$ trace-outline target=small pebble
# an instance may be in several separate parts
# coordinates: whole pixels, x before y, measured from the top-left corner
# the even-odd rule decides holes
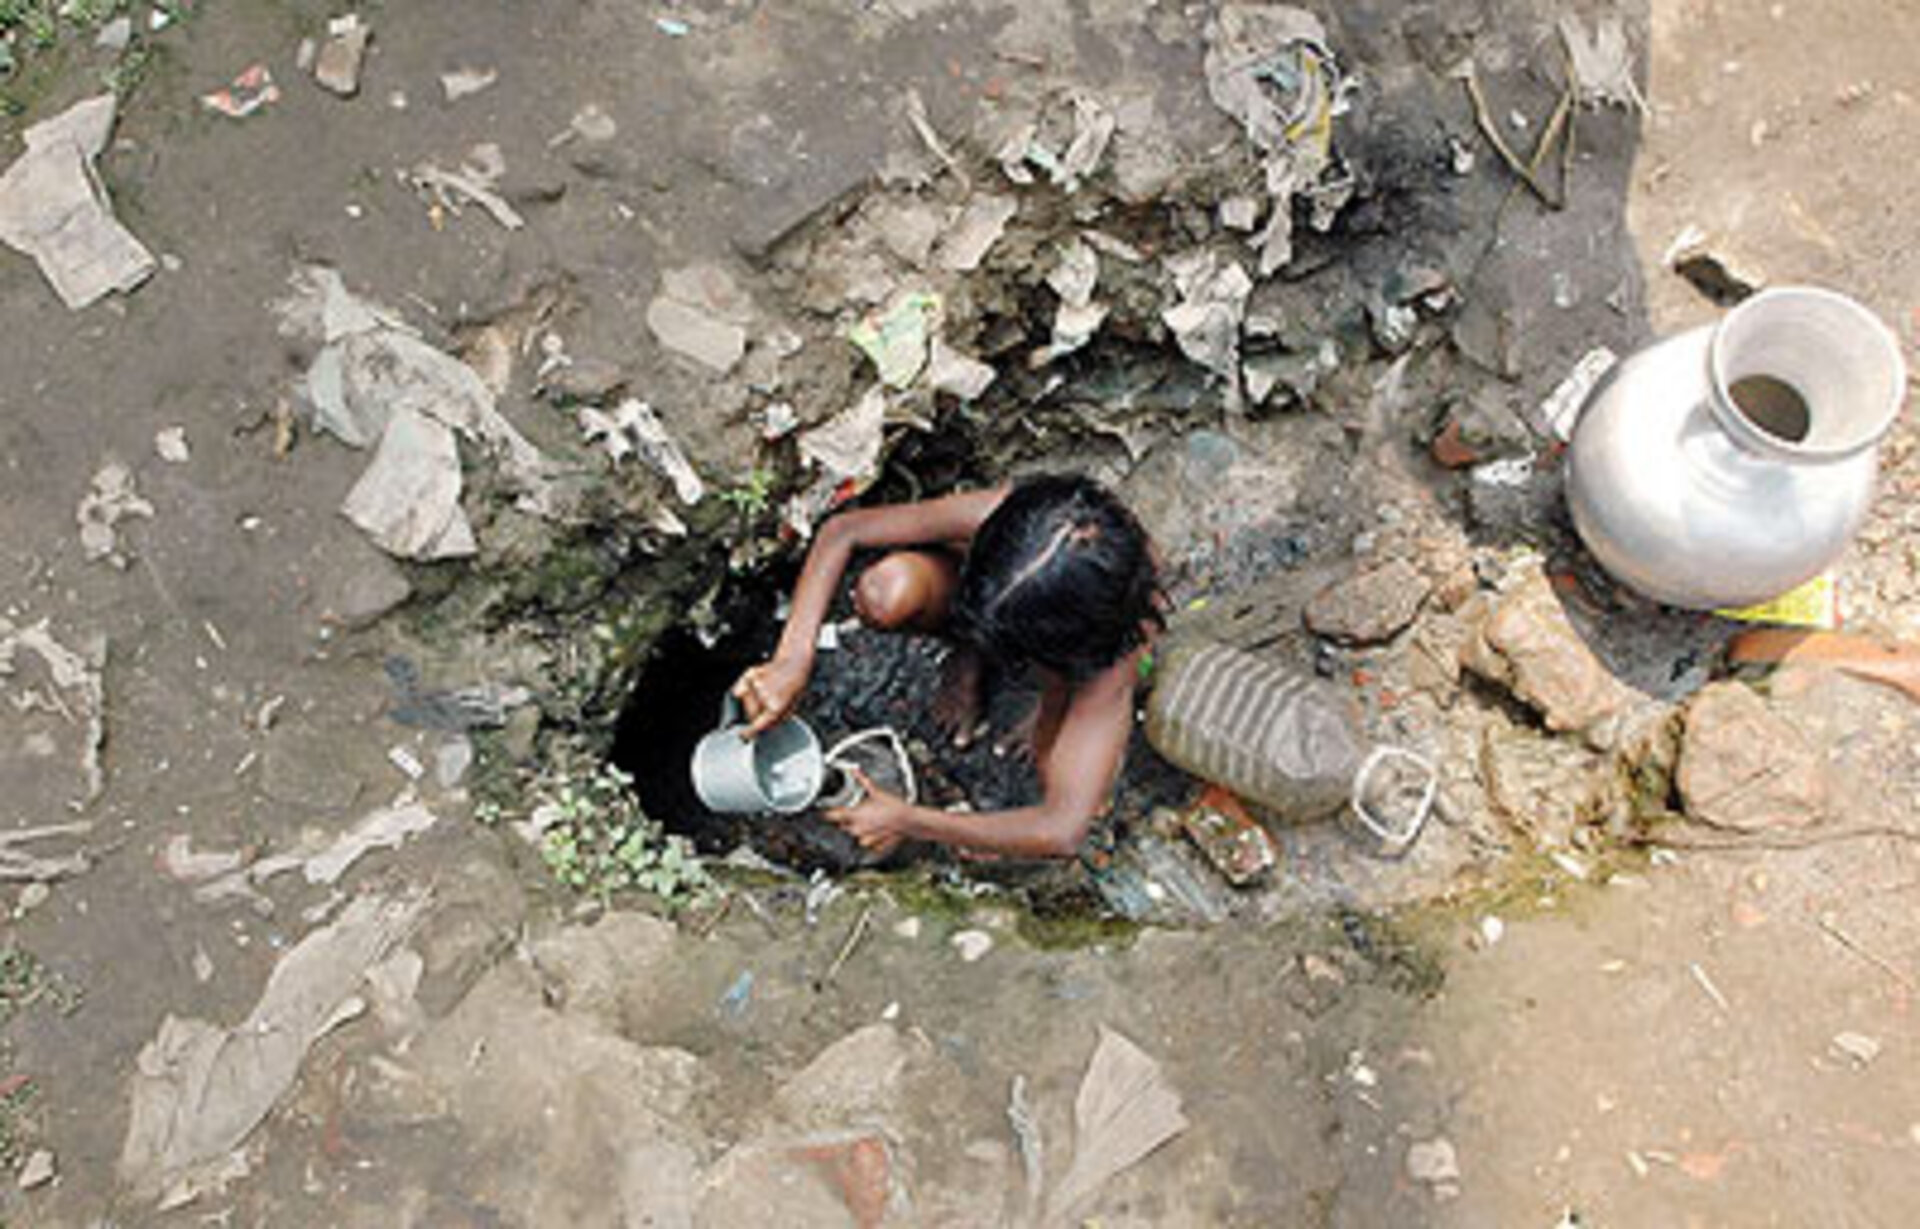
[[[1834,1050],[1853,1062],[1856,1067],[1864,1068],[1872,1063],[1878,1056],[1882,1047],[1878,1040],[1868,1035],[1850,1031],[1844,1031],[1832,1037],[1831,1044]]]
[[[56,1175],[56,1164],[54,1154],[46,1149],[38,1149],[30,1155],[20,1169],[18,1176],[18,1186],[22,1191],[31,1190],[49,1183]]]
[[[159,431],[155,437],[155,452],[162,460],[172,464],[184,464],[190,460],[190,450],[184,427],[175,426]]]
[[[895,924],[893,928],[893,933],[902,939],[913,940],[919,937],[921,930],[921,920],[916,916],[906,918]]]
[[[964,962],[973,963],[984,957],[995,946],[992,936],[983,931],[970,929],[959,932],[953,935],[950,941]]]
[[[50,888],[45,882],[32,882],[22,888],[17,900],[16,913],[22,916],[46,903],[50,896]]]
[[[1457,1182],[1460,1176],[1455,1149],[1449,1140],[1440,1137],[1432,1140],[1416,1142],[1409,1146],[1406,1161],[1407,1173],[1413,1180],[1437,1186]]]

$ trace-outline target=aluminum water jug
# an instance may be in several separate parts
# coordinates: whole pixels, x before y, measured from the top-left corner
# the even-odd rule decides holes
[[[1879,444],[1898,416],[1905,394],[1905,366],[1894,335],[1868,310],[1844,296],[1820,289],[1796,287],[1762,291],[1733,308],[1720,322],[1660,340],[1626,358],[1594,389],[1575,425],[1568,458],[1567,495],[1575,526],[1590,552],[1616,579],[1663,604],[1702,609],[1744,606],[1772,599],[1817,576],[1837,559],[1862,522],[1874,491]]]

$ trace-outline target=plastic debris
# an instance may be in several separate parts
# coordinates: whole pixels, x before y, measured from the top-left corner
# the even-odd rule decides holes
[[[927,365],[931,334],[939,319],[942,303],[939,295],[921,290],[898,294],[883,308],[857,323],[848,333],[848,339],[871,360],[882,383],[896,389],[904,389],[911,385]]]
[[[306,861],[303,871],[306,881],[315,884],[332,884],[337,882],[357,860],[372,850],[398,847],[409,838],[432,827],[438,817],[410,793],[404,794],[391,805],[369,813],[325,850]]]
[[[589,440],[598,440],[616,463],[630,455],[636,455],[673,485],[677,498],[688,507],[698,504],[705,494],[704,483],[654,411],[644,402],[628,398],[609,414],[587,407],[579,410],[579,421]]]
[[[536,514],[546,513],[550,494],[545,458],[496,410],[493,395],[474,369],[430,345],[390,311],[348,292],[336,271],[315,265],[295,272],[292,295],[277,306],[284,332],[318,337],[324,343],[302,383],[316,424],[354,448],[376,447],[375,456],[343,503],[342,512],[385,550],[400,557],[427,560],[471,555],[478,547],[459,503],[462,481],[455,434],[483,444],[500,456],[505,472],[520,491],[520,507]]]
[[[1593,390],[1604,375],[1619,362],[1618,355],[1610,348],[1602,346],[1588,351],[1567,375],[1542,402],[1539,409],[1540,421],[1563,443],[1570,442],[1580,414]]]
[[[1029,185],[1036,180],[1029,166],[1043,171],[1053,185],[1071,193],[1098,169],[1118,126],[1113,112],[1089,92],[1069,89],[1049,112],[1016,127],[995,154],[1007,178],[1016,184]],[[1066,123],[1058,123],[1059,102],[1064,102],[1067,112]],[[1052,132],[1056,129],[1067,129],[1064,145]]]
[[[524,218],[494,189],[505,171],[504,157],[495,143],[481,143],[472,148],[458,170],[449,171],[431,162],[423,162],[412,169],[408,176],[415,187],[430,194],[436,209],[458,214],[461,201],[468,201],[480,206],[501,226],[510,231],[524,228]]]
[[[341,97],[351,97],[358,92],[361,68],[371,31],[354,13],[331,19],[328,28],[329,37],[319,48],[313,66],[313,76],[320,86]]]
[[[1738,621],[1831,631],[1839,625],[1838,585],[1834,576],[1827,572],[1774,599],[1746,607],[1714,610],[1717,616]]]
[[[403,745],[397,745],[388,749],[387,758],[394,767],[411,781],[417,782],[425,776],[426,769],[424,765],[411,749]]]
[[[942,267],[952,272],[968,272],[978,268],[1002,236],[1018,209],[1016,200],[1011,196],[982,193],[970,199],[951,228],[938,245],[935,258]]]
[[[116,528],[120,521],[129,517],[152,519],[155,511],[152,504],[139,496],[131,470],[119,461],[108,461],[95,473],[89,490],[75,510],[83,554],[88,562],[108,561],[123,570],[129,562],[119,551]]]
[[[29,127],[23,135],[27,151],[0,176],[0,240],[33,258],[66,307],[77,311],[113,291],[130,291],[154,272],[155,258],[114,217],[94,165],[111,132],[115,111],[115,96],[106,94],[81,102],[54,117]]]
[[[822,425],[800,433],[797,441],[801,456],[821,469],[824,481],[832,487],[850,480],[862,486],[877,476],[883,441],[887,401],[883,387],[875,385],[854,405]]]
[[[1217,106],[1239,122],[1263,160],[1267,193],[1271,199],[1268,226],[1252,241],[1260,252],[1259,277],[1269,277],[1292,257],[1292,198],[1305,196],[1312,205],[1311,225],[1324,232],[1352,192],[1352,176],[1336,168],[1332,150],[1332,120],[1347,110],[1351,83],[1345,78],[1327,44],[1323,25],[1310,12],[1290,6],[1227,4],[1208,27],[1205,66],[1209,95]]]
[[[656,28],[669,37],[676,38],[683,38],[691,33],[691,26],[683,20],[663,16],[655,18]]]
[[[269,71],[264,64],[256,64],[241,72],[229,85],[201,96],[202,106],[234,119],[243,119],[280,99],[280,92]]]
[[[1034,365],[1039,366],[1082,348],[1089,342],[1107,317],[1109,308],[1092,300],[1099,273],[1098,255],[1085,240],[1076,237],[1061,248],[1057,263],[1047,277],[1048,284],[1059,298],[1050,343],[1034,354]]]
[[[185,1182],[190,1190],[196,1171],[227,1156],[239,1147],[294,1083],[308,1049],[330,1030],[366,1009],[357,993],[368,972],[404,940],[426,907],[426,893],[394,897],[366,896],[350,902],[337,921],[308,935],[278,962],[249,1018],[232,1028],[222,1028],[203,1020],[168,1015],[138,1057],[131,1081],[131,1111],[118,1171],[137,1197],[171,1203],[167,1196]]]
[[[1407,1175],[1415,1181],[1438,1187],[1457,1183],[1460,1175],[1455,1149],[1446,1138],[1436,1138],[1431,1140],[1415,1142],[1409,1146],[1406,1157]]]
[[[155,452],[162,460],[172,464],[184,464],[190,461],[191,453],[184,427],[176,426],[157,431],[155,438]]]
[[[926,369],[927,383],[934,391],[951,395],[962,401],[972,401],[982,395],[998,375],[992,366],[951,347],[942,339],[935,337]]]
[[[1211,251],[1199,250],[1170,258],[1165,262],[1181,301],[1162,312],[1162,319],[1174,334],[1183,354],[1227,381],[1238,400],[1240,330],[1253,282],[1236,260],[1222,261]]]
[[[1558,28],[1568,55],[1580,102],[1587,106],[1616,105],[1645,114],[1649,108],[1634,79],[1634,55],[1628,42],[1623,21],[1616,14],[1602,18],[1590,36],[1580,19],[1570,13],[1559,18]]]
[[[495,84],[498,78],[498,71],[492,68],[463,67],[440,74],[440,80],[445,100],[450,103],[480,93]]]
[[[661,292],[651,301],[645,317],[649,328],[664,347],[691,359],[721,375],[729,373],[745,353],[748,326],[754,317],[751,300],[738,288],[731,275],[717,265],[705,264],[670,271],[663,276]]]
[[[1102,1025],[1099,1042],[1079,1088],[1074,1111],[1075,1143],[1073,1162],[1048,1199],[1046,1224],[1076,1223],[1075,1216],[1108,1180],[1140,1161],[1188,1127],[1179,1095],[1167,1082],[1159,1064],[1123,1035]]]

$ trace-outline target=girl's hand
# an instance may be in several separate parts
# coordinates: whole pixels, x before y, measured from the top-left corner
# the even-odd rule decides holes
[[[823,816],[854,837],[863,849],[880,856],[890,853],[911,834],[909,826],[913,807],[902,798],[877,788],[864,773],[850,767],[849,772],[862,787],[865,797],[853,807],[831,808]]]
[[[741,704],[748,721],[740,736],[750,739],[771,728],[790,716],[804,693],[810,676],[810,664],[779,656],[746,670],[730,691]]]

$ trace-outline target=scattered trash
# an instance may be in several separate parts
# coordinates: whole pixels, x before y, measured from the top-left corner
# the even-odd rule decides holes
[[[418,163],[407,175],[415,187],[431,195],[435,228],[442,212],[459,213],[460,199],[480,205],[502,228],[512,231],[524,228],[525,220],[495,189],[505,170],[504,157],[496,144],[489,142],[474,145],[457,171],[446,170],[431,162]]]
[[[45,881],[36,880],[23,885],[16,901],[14,912],[16,918],[23,917],[45,904],[51,898],[51,889]]]
[[[971,198],[937,247],[935,259],[945,269],[955,272],[969,272],[978,268],[1002,236],[1019,208],[1012,196],[982,193]]]
[[[56,1177],[56,1162],[54,1154],[49,1150],[42,1148],[32,1152],[21,1166],[17,1178],[17,1187],[23,1191],[31,1191],[47,1184]]]
[[[743,970],[720,998],[719,1009],[723,1015],[732,1020],[738,1020],[744,1015],[750,1003],[755,981],[755,976],[752,970]]]
[[[396,654],[387,658],[383,666],[396,695],[387,717],[402,725],[459,734],[478,729],[497,729],[507,725],[509,711],[531,703],[534,695],[528,688],[489,682],[456,688],[429,688],[424,685],[418,666],[410,659]]]
[[[116,527],[121,520],[130,517],[150,519],[156,514],[153,505],[138,495],[131,469],[117,461],[109,461],[98,470],[92,479],[91,488],[78,505],[76,515],[83,555],[88,562],[108,561],[122,570],[128,566],[128,559],[119,552]]]
[[[1032,1224],[1036,1221],[1044,1194],[1045,1160],[1044,1140],[1039,1122],[1026,1097],[1026,1081],[1023,1075],[1015,1074],[1011,1083],[1007,1113],[1009,1125],[1014,1135],[1022,1166],[1025,1191],[1024,1224]]]
[[[493,68],[462,67],[439,75],[445,100],[449,103],[480,93],[495,84],[498,78],[498,71]]]
[[[1035,354],[1031,363],[1037,367],[1084,347],[1092,338],[1108,315],[1108,307],[1093,301],[1099,273],[1098,256],[1085,240],[1076,236],[1061,248],[1057,262],[1046,281],[1059,298],[1050,343]]]
[[[1554,436],[1563,443],[1571,441],[1580,414],[1596,385],[1618,363],[1618,355],[1608,347],[1600,346],[1587,352],[1541,404],[1539,412],[1540,420]]]
[[[877,477],[883,442],[887,400],[883,387],[875,384],[855,404],[820,426],[802,432],[797,440],[801,457],[821,468],[824,485],[834,488],[849,480],[862,487]]]
[[[1479,939],[1483,947],[1491,948],[1499,943],[1504,936],[1505,924],[1502,919],[1494,915],[1489,915],[1481,919],[1478,928]]]
[[[319,48],[312,70],[315,80],[320,86],[341,97],[351,97],[358,93],[361,68],[371,31],[354,13],[331,19],[328,24],[328,38]]]
[[[677,38],[686,37],[691,31],[691,26],[686,22],[675,18],[663,17],[655,17],[655,25],[660,31],[670,37]]]
[[[165,1017],[154,1039],[141,1049],[131,1081],[131,1111],[118,1172],[138,1198],[165,1201],[182,1183],[192,1184],[197,1171],[235,1151],[293,1085],[308,1049],[332,1028],[366,1010],[357,992],[368,972],[404,940],[422,914],[429,899],[424,892],[395,897],[371,895],[354,899],[335,922],[306,936],[279,960],[249,1018],[229,1030],[195,1018]]]
[[[1169,1086],[1158,1063],[1128,1039],[1103,1025],[1098,1045],[1085,1073],[1074,1105],[1075,1143],[1073,1161],[1047,1200],[1046,1224],[1078,1223],[1074,1219],[1105,1183],[1189,1127],[1177,1092]]]
[[[1580,101],[1587,106],[1617,105],[1644,115],[1648,112],[1648,106],[1634,79],[1634,55],[1628,43],[1623,20],[1617,15],[1602,17],[1590,37],[1579,18],[1567,13],[1559,19],[1558,28],[1568,56],[1571,74],[1578,87]]]
[[[409,748],[397,745],[388,750],[387,757],[390,763],[411,781],[419,781],[425,774],[425,767]]]
[[[609,414],[587,406],[578,411],[579,422],[588,440],[599,442],[616,464],[629,455],[635,455],[672,484],[677,497],[684,505],[693,506],[700,502],[705,493],[704,483],[650,406],[636,399],[627,399]]]
[[[1174,764],[1294,823],[1327,816],[1347,804],[1364,755],[1354,703],[1332,686],[1226,644],[1190,643],[1168,646],[1157,653],[1155,685],[1148,704],[1147,737],[1156,750]]]
[[[1230,392],[1230,407],[1239,401],[1239,339],[1247,301],[1254,283],[1237,261],[1219,259],[1211,250],[1201,249],[1167,258],[1166,265],[1181,301],[1161,313],[1161,318],[1174,335],[1183,354],[1226,381]]]
[[[1770,629],[1754,629],[1735,636],[1728,649],[1729,661],[1736,664],[1767,664],[1836,669],[1857,677],[1894,687],[1915,700],[1920,700],[1920,647],[1904,641],[1840,632]]]
[[[1832,632],[1840,623],[1838,583],[1831,573],[1824,573],[1775,599],[1750,606],[1714,610],[1717,616],[1737,621],[1770,624]]]
[[[216,972],[214,963],[203,947],[197,945],[191,961],[192,971],[197,983],[204,985],[211,981]]]
[[[184,464],[190,461],[191,454],[184,427],[175,426],[161,430],[155,435],[155,450],[160,459],[172,464]]]
[[[0,613],[0,680],[10,681],[17,692],[9,698],[11,708],[22,714],[38,712],[60,719],[62,732],[78,732],[80,743],[77,755],[83,793],[68,806],[80,811],[100,797],[106,783],[101,758],[106,735],[103,673],[107,658],[107,639],[99,634],[86,639],[76,651],[53,637],[48,618],[22,627]],[[0,834],[0,878],[53,879],[85,870],[86,862],[80,855],[57,859],[35,859],[10,847],[40,837],[85,832],[85,825],[55,825]],[[19,676],[24,653],[39,658],[47,675],[43,686],[31,686]],[[43,867],[52,873],[32,873]]]
[[[942,302],[939,295],[921,290],[898,294],[883,308],[857,323],[848,333],[848,339],[871,360],[882,383],[896,389],[905,389],[915,381],[927,365],[931,335],[939,320]]]
[[[1731,1014],[1731,1007],[1729,1001],[1699,963],[1691,962],[1688,966],[1689,973],[1701,990],[1723,1014]]]
[[[1181,829],[1229,883],[1237,887],[1251,886],[1264,880],[1279,863],[1279,856],[1273,839],[1230,792],[1217,786],[1209,786],[1192,807],[1178,813],[1177,821]]]
[[[550,494],[545,458],[496,410],[493,394],[472,368],[428,344],[391,312],[349,293],[335,270],[313,265],[295,272],[292,295],[277,306],[284,332],[316,337],[324,343],[303,380],[305,396],[313,409],[314,423],[356,449],[377,445],[375,456],[343,503],[342,512],[390,554],[422,561],[471,555],[477,548],[460,502],[462,483],[455,432],[499,452],[505,472],[520,492],[519,506],[538,515],[546,512]]]
[[[306,860],[303,874],[308,883],[331,884],[338,882],[357,860],[373,850],[399,847],[410,837],[427,830],[437,822],[437,817],[409,791],[389,806],[378,809],[365,816],[324,851]]]
[[[66,307],[75,311],[84,308],[108,293],[131,291],[155,270],[155,258],[115,218],[94,166],[112,131],[116,102],[111,93],[89,99],[24,130],[25,152],[0,175],[0,240],[33,258]]]
[[[1270,202],[1268,227],[1251,241],[1259,252],[1259,277],[1269,277],[1292,258],[1293,198],[1299,194],[1311,202],[1311,225],[1324,232],[1352,193],[1353,177],[1336,167],[1332,149],[1333,120],[1347,111],[1354,84],[1342,74],[1319,20],[1299,7],[1232,3],[1223,7],[1208,26],[1205,65],[1209,94],[1215,105],[1239,122],[1262,159]]]
[[[280,92],[266,65],[256,64],[243,71],[227,86],[201,96],[200,101],[204,107],[234,119],[243,119],[280,99]]]
[[[997,374],[992,366],[952,348],[942,338],[934,337],[926,371],[928,385],[936,392],[951,395],[964,402],[970,402],[981,396],[996,378]]]
[[[896,923],[892,929],[896,936],[909,941],[916,940],[921,933],[922,925],[920,918],[916,916],[910,916]]]
[[[1219,223],[1223,228],[1243,232],[1252,232],[1257,225],[1260,207],[1260,202],[1251,196],[1237,195],[1222,200],[1217,211]]]
[[[670,271],[662,277],[662,291],[651,301],[646,314],[647,325],[664,348],[694,360],[722,376],[731,371],[745,353],[747,338],[746,326],[753,321],[752,301],[738,288],[731,275],[717,265],[705,264]]]
[[[968,929],[954,933],[949,941],[964,962],[970,963],[978,961],[991,951],[995,944],[991,935],[984,931],[975,929]]]
[[[1843,1031],[1833,1036],[1830,1043],[1834,1052],[1850,1062],[1858,1069],[1863,1069],[1872,1064],[1881,1052],[1882,1046],[1878,1040],[1870,1036],[1852,1031]]]
[[[1097,170],[1118,127],[1114,112],[1085,90],[1071,89],[1053,99],[1048,109],[1035,119],[1017,125],[995,154],[1008,180],[1024,186],[1036,182],[1029,166],[1042,170],[1053,185],[1070,194]]]

